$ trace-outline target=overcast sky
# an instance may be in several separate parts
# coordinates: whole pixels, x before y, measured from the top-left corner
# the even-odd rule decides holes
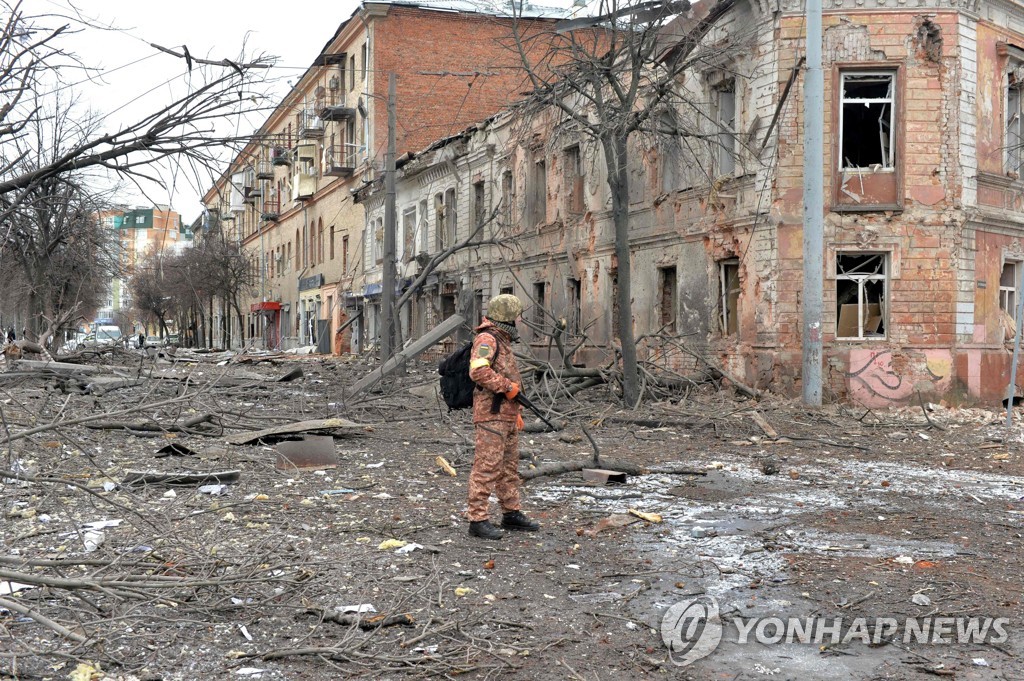
[[[281,57],[271,75],[280,77],[279,93],[287,92],[287,81],[296,79],[311,63],[342,21],[348,18],[359,4],[356,0],[305,0],[293,2],[258,0],[176,0],[168,3],[149,0],[27,0],[23,8],[30,14],[72,14],[71,5],[97,25],[110,26],[118,30],[84,30],[66,42],[86,65],[101,69],[103,83],[77,85],[84,103],[113,129],[121,122],[136,120],[170,100],[173,86],[182,87],[185,68],[181,60],[152,49],[150,42],[175,49],[185,44],[193,56],[236,60],[243,51],[249,56],[262,53]],[[201,213],[200,197],[203,190],[187,172],[167,172],[169,188],[147,187],[146,197],[129,186],[124,192],[123,203],[132,204],[169,203],[189,223]],[[241,133],[250,132],[261,120],[235,122]],[[58,20],[53,16],[48,23],[56,24]]]

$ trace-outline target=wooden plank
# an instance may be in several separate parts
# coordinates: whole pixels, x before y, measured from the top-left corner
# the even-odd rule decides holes
[[[275,442],[285,439],[296,439],[291,436],[309,433],[316,434],[328,434],[344,430],[362,429],[365,425],[339,418],[300,421],[257,431],[250,431],[234,435],[225,439],[228,444],[241,445],[255,443],[262,440],[269,443]]]
[[[15,369],[30,370],[47,370],[59,373],[71,373],[86,374],[109,373],[109,369],[101,366],[77,364],[61,362],[55,362],[19,359],[14,362]]]
[[[442,339],[454,333],[467,320],[461,315],[455,313],[395,355],[381,366],[369,373],[350,387],[346,392],[346,398],[351,399],[364,392],[375,385],[385,377],[403,365],[408,361],[418,356]]]
[[[751,420],[762,430],[767,437],[773,440],[778,438],[778,434],[774,429],[759,412],[753,410],[750,414]]]

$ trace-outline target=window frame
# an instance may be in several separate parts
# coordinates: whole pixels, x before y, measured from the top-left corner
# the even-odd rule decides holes
[[[679,322],[679,309],[678,268],[676,264],[657,266],[657,305],[656,310],[658,315],[657,326],[659,333],[677,333]],[[666,292],[669,282],[671,278],[671,289]]]
[[[739,296],[742,291],[740,272],[740,262],[738,257],[729,257],[718,261],[719,295],[719,318],[720,330],[723,337],[738,336],[740,331],[739,322]],[[736,300],[735,311],[735,329],[730,331],[729,298],[735,293]],[[735,268],[736,274],[736,289],[728,288],[727,268]]]
[[[1008,63],[1003,90],[1004,114],[1004,171],[1012,177],[1020,179],[1024,165],[1024,101],[1024,63],[1011,56]],[[1016,144],[1011,139],[1011,121],[1014,116],[1016,120],[1012,123],[1016,128]],[[1015,94],[1016,105],[1011,108],[1011,94]]]
[[[835,270],[835,294],[834,305],[835,319],[834,334],[835,340],[860,342],[869,341],[885,341],[889,339],[889,330],[888,317],[893,256],[892,252],[884,250],[837,250],[833,255],[833,263]],[[841,307],[838,298],[840,281],[857,281],[858,292],[857,294],[858,318],[857,324],[858,336],[839,336],[839,327]],[[875,336],[864,336],[865,316],[865,309],[869,304],[862,303],[864,296],[864,286],[867,281],[880,281],[883,285],[880,308],[882,334]],[[882,256],[882,274],[849,274],[841,271],[839,265],[840,257]]]
[[[729,78],[715,85],[714,119],[717,132],[717,143],[715,151],[715,177],[735,177],[738,166],[738,158],[739,154],[737,128],[738,109],[737,84],[735,78]],[[729,110],[731,119],[727,125],[724,116],[725,110]],[[729,102],[729,106],[725,107],[725,102]]]
[[[529,227],[539,227],[545,223],[547,218],[547,159],[543,150],[537,150],[530,156],[529,193]]]
[[[839,72],[837,111],[838,116],[837,137],[838,138],[836,159],[838,172],[858,174],[873,172],[895,172],[898,161],[896,153],[898,144],[902,141],[902,135],[898,135],[898,123],[896,115],[896,107],[898,99],[898,73],[896,69],[881,68],[877,69],[844,69]],[[889,104],[889,128],[888,159],[883,158],[883,163],[881,169],[873,169],[869,166],[847,167],[842,151],[844,147],[844,114],[847,102],[856,105],[860,104],[868,106],[872,103]],[[887,75],[890,79],[889,96],[878,98],[845,98],[845,84],[850,77],[880,77]]]
[[[997,295],[997,303],[1000,310],[1007,313],[1016,324],[1016,312],[1018,297],[1020,294],[1020,268],[1024,266],[1024,261],[1008,258],[1004,258],[1001,269]],[[1003,273],[1007,267],[1011,267],[1012,282],[1012,286],[1005,286],[1002,281]],[[1013,304],[1004,307],[1004,297],[1013,299]]]
[[[566,211],[571,214],[583,214],[586,210],[584,195],[584,185],[583,160],[581,146],[578,142],[565,147],[563,154],[565,166],[564,167],[565,189],[566,200],[565,205]]]
[[[892,118],[895,128],[891,130],[891,147],[893,155],[892,169],[874,173],[868,168],[858,173],[853,171],[844,172],[840,167],[841,147],[839,134],[833,133],[828,143],[832,157],[826,168],[832,181],[830,209],[834,212],[863,212],[900,211],[904,209],[905,149],[905,64],[896,60],[884,59],[867,62],[837,62],[832,66],[831,119],[832,131],[838,131],[841,124],[841,76],[846,73],[863,75],[883,73],[894,73]],[[854,201],[841,190],[846,182],[859,188],[866,183],[886,184],[886,196],[870,200]]]

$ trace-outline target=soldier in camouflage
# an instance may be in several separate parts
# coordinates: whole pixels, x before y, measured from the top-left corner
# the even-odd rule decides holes
[[[501,539],[504,533],[489,522],[488,506],[491,492],[495,493],[503,511],[502,528],[517,531],[536,531],[540,526],[521,512],[518,440],[518,431],[523,428],[522,407],[515,399],[520,389],[521,379],[512,350],[512,342],[519,340],[515,323],[522,311],[522,304],[515,295],[503,294],[490,299],[483,323],[477,327],[470,360],[470,377],[476,384],[473,403],[473,419],[475,427],[475,456],[469,480],[468,505],[469,535],[489,539]]]

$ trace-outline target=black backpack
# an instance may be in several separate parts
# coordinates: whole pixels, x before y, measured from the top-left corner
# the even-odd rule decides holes
[[[440,375],[440,390],[442,398],[450,411],[468,408],[473,405],[473,396],[476,385],[469,375],[473,342],[471,340],[439,362],[438,371]],[[492,362],[497,358],[499,348],[496,347]]]

